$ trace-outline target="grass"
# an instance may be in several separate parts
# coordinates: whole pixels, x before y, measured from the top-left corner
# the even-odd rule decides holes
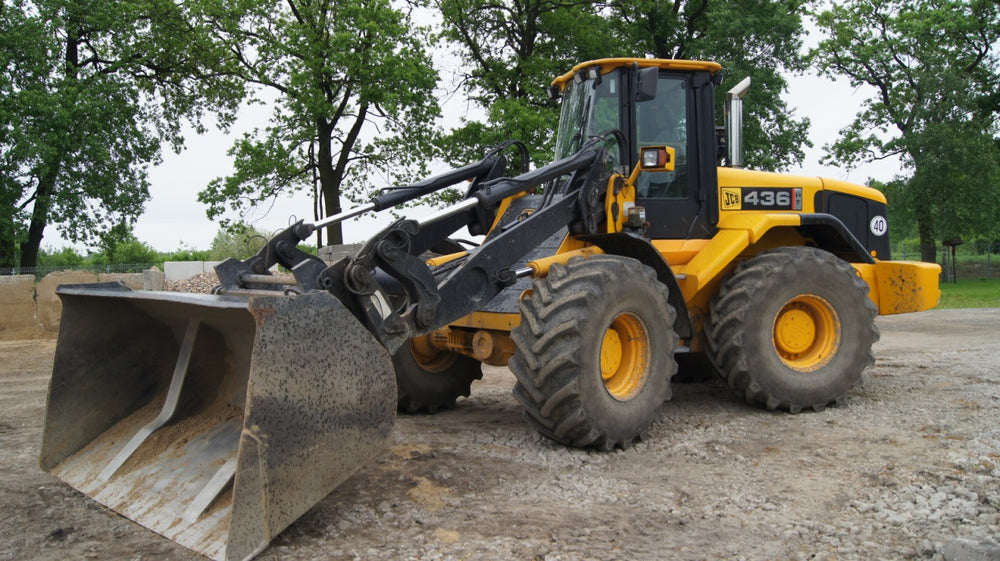
[[[942,293],[938,309],[979,308],[1000,308],[1000,279],[962,279],[960,273],[958,283],[940,283]]]

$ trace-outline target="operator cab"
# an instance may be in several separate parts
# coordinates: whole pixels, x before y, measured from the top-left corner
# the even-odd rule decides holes
[[[714,63],[645,59],[606,59],[580,65],[554,81],[554,92],[562,91],[563,101],[556,142],[556,160],[572,155],[592,136],[614,129],[621,130],[627,142],[628,153],[622,156],[617,148],[611,148],[612,158],[630,170],[637,164],[640,146],[667,145],[676,151],[675,171],[641,172],[636,183],[637,203],[645,208],[651,223],[646,235],[655,239],[706,239],[714,235],[718,221],[716,155],[716,135],[714,123],[714,87],[718,80],[720,66]]]

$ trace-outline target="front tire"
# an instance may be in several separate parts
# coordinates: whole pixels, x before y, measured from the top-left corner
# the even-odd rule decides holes
[[[667,288],[657,280],[653,270],[632,259],[612,256],[596,256],[589,259],[573,258],[565,266],[553,264],[547,277],[534,280],[532,295],[521,301],[521,324],[511,332],[517,349],[509,365],[517,379],[513,394],[525,408],[526,417],[542,435],[564,444],[608,450],[617,447],[626,448],[644,436],[670,394],[669,382],[677,367],[673,356],[679,340],[674,330],[675,311],[669,303]]]
[[[398,411],[406,413],[435,413],[440,410],[453,408],[458,397],[468,397],[470,393],[471,383],[482,378],[481,363],[473,358],[448,351],[439,350],[430,345],[428,335],[412,339],[393,355],[392,360],[396,375],[398,394]]]
[[[749,403],[765,405],[769,409],[786,409],[794,413],[809,407],[818,411],[839,400],[861,380],[863,370],[874,361],[872,346],[880,336],[874,321],[877,311],[868,296],[869,288],[850,264],[825,251],[808,247],[786,247],[763,252],[740,265],[723,284],[713,301],[706,324],[708,351],[721,377]]]

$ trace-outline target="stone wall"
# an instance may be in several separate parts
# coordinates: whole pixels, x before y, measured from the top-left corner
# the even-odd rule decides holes
[[[141,273],[122,274],[116,273],[96,275],[88,271],[60,271],[49,274],[36,284],[34,275],[0,276],[0,340],[27,339],[45,337],[55,337],[58,331],[62,308],[62,302],[56,294],[56,289],[59,285],[70,284],[85,284],[99,282],[120,282],[133,290],[162,290],[164,274],[154,268]]]
[[[15,276],[0,276],[0,339],[6,340],[28,338],[34,338],[41,334],[41,329],[36,317],[34,275],[17,275]]]
[[[94,273],[87,271],[60,271],[49,274],[40,281],[35,289],[37,297],[36,303],[37,307],[37,318],[44,330],[57,333],[62,310],[62,304],[55,292],[57,287],[64,284],[79,284],[94,283],[99,280]]]

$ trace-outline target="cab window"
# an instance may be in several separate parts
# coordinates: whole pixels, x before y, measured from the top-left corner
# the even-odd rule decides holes
[[[639,146],[664,145],[673,147],[676,152],[675,170],[671,172],[641,172],[636,184],[638,198],[686,198],[688,194],[688,176],[687,169],[688,137],[687,102],[688,94],[687,81],[680,77],[661,76],[658,81],[656,97],[652,100],[638,103],[636,107],[636,131]]]

